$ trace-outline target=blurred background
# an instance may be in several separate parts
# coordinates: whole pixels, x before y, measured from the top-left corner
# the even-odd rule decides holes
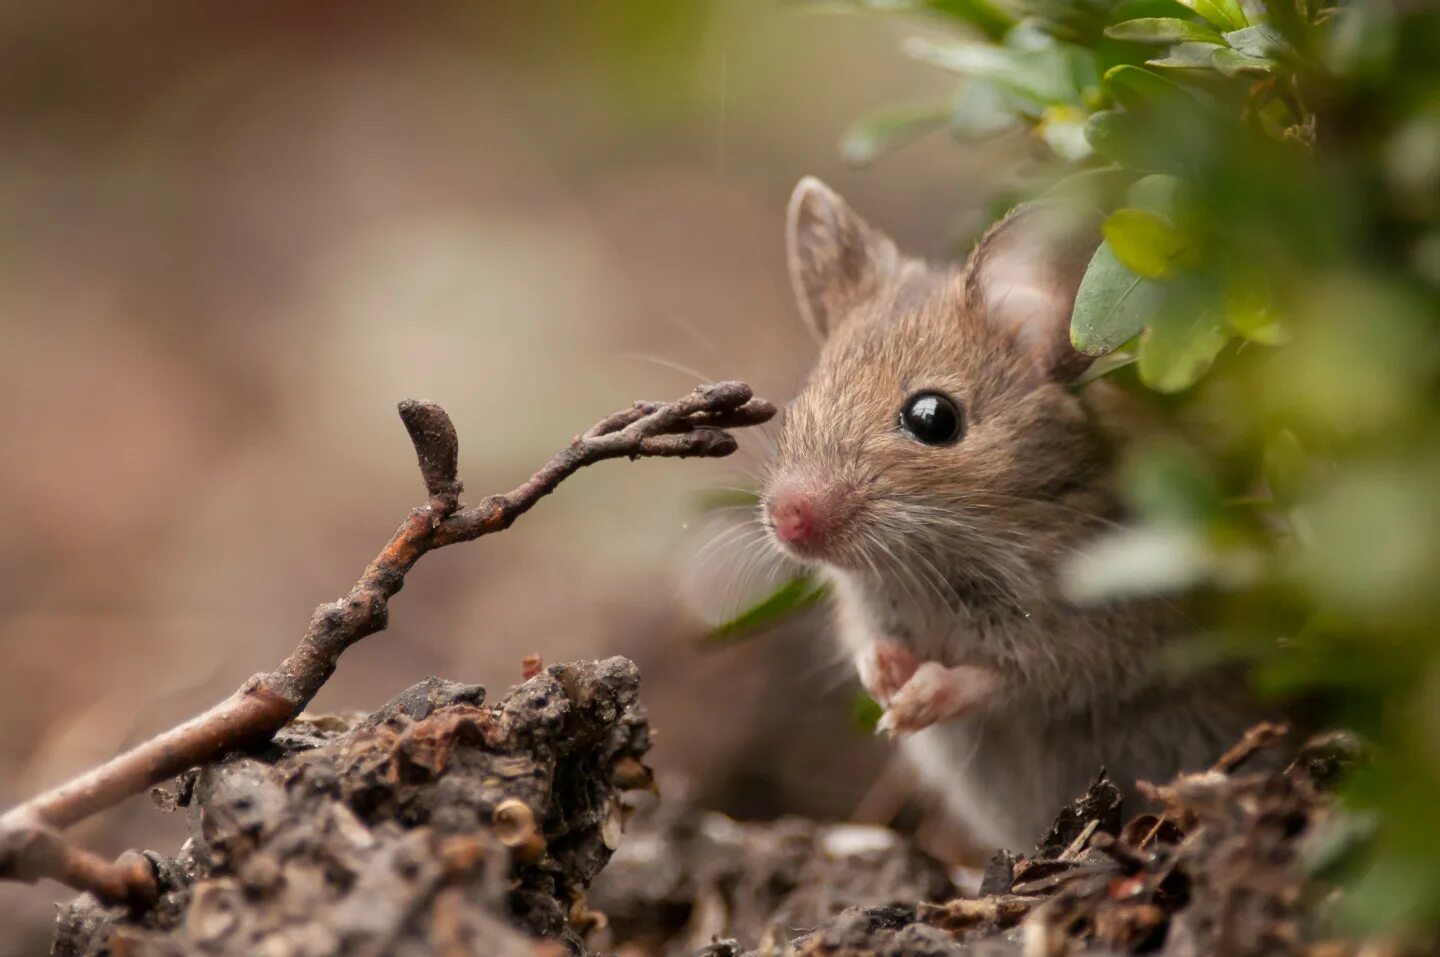
[[[316,604],[343,594],[424,490],[394,404],[407,396],[441,401],[457,423],[470,498],[514,486],[580,429],[633,399],[679,396],[702,378],[744,378],[769,399],[786,401],[814,355],[792,307],[783,261],[783,203],[799,175],[820,174],[915,252],[945,256],[969,213],[1004,175],[1007,144],[961,149],[937,137],[860,174],[842,167],[835,140],[857,113],[880,103],[948,95],[950,80],[894,51],[916,24],[777,0],[551,2],[155,4],[113,7],[65,1],[8,6],[0,26],[0,349],[5,420],[0,436],[0,806],[56,783],[212,703],[292,649]],[[743,435],[739,461],[612,463],[584,472],[505,535],[428,556],[393,607],[391,630],[354,647],[314,707],[369,709],[428,673],[505,690],[530,651],[551,661],[625,653],[641,664],[662,780],[736,816],[849,816],[881,773],[882,751],[854,728],[848,670],[834,660],[812,615],[750,641],[707,650],[691,594],[738,605],[743,596],[693,582],[698,550],[718,531],[696,509],[704,490],[751,486],[763,459],[763,436]],[[108,855],[130,846],[176,847],[184,822],[138,799],[75,830],[77,840]],[[0,886],[0,955],[43,952],[60,886]],[[733,549],[700,558],[706,582],[723,582]]]

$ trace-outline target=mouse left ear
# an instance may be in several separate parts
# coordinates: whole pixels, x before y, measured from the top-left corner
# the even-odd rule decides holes
[[[1093,360],[1071,346],[1070,323],[1078,288],[1101,238],[1099,213],[1067,203],[1033,203],[1020,207],[987,232],[977,245],[965,268],[964,283],[967,305],[991,323],[1012,333],[1047,378],[1067,383],[1083,373]]]
[[[891,239],[864,221],[835,191],[813,176],[801,178],[793,192],[787,209],[786,236],[788,270],[802,317],[817,338],[824,340],[861,304],[874,297],[897,268],[900,255]]]

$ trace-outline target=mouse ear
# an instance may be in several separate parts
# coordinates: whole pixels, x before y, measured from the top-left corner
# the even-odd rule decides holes
[[[835,191],[813,176],[802,177],[792,194],[787,213],[787,254],[790,277],[802,315],[814,334],[824,340],[857,304],[877,294],[884,280],[895,268],[899,257],[894,242],[859,217]]]
[[[1082,279],[1101,238],[1098,212],[1059,202],[1030,204],[1019,208],[985,234],[970,257],[965,274],[966,303],[990,322],[1012,332],[1048,378],[1069,382],[1085,370],[1092,360],[1072,347],[1069,332],[1075,300]]]

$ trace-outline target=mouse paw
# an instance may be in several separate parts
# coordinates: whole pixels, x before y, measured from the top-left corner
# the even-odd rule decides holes
[[[883,640],[874,643],[857,657],[857,668],[862,685],[874,700],[883,706],[888,706],[891,700],[912,677],[920,666],[919,660],[915,655],[898,645]]]
[[[877,725],[877,731],[892,737],[921,730],[934,724],[958,717],[974,709],[990,696],[997,684],[996,673],[986,668],[971,666],[946,667],[936,662],[931,661],[920,664],[908,681],[891,697],[886,711]]]

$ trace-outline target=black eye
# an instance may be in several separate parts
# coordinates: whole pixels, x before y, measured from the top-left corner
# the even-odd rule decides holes
[[[948,396],[934,392],[923,392],[906,399],[899,416],[901,427],[919,441],[929,445],[947,445],[959,440],[962,433],[962,417],[958,404]]]

